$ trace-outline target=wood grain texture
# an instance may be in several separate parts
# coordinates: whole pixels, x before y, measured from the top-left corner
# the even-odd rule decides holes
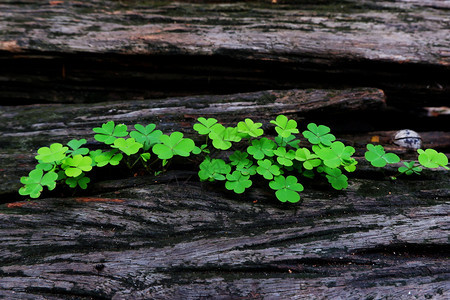
[[[372,86],[385,90],[391,103],[397,106],[448,105],[449,87],[450,50],[448,6],[445,1],[365,1],[357,0],[341,2],[329,1],[287,1],[272,5],[266,1],[253,2],[203,3],[190,3],[94,0],[96,1],[41,1],[9,1],[0,3],[0,75],[1,99],[10,103],[51,102],[96,102],[104,100],[106,89],[108,99],[137,99],[198,94],[232,93],[268,89],[297,88],[327,88]]]

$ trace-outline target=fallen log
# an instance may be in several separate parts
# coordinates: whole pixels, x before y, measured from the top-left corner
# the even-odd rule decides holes
[[[333,88],[375,86],[386,91],[390,105],[414,107],[448,105],[450,57],[447,42],[448,32],[448,5],[443,1],[365,1],[356,0],[334,3],[327,1],[285,1],[271,5],[265,1],[250,1],[226,3],[148,3],[144,5],[138,1],[95,1],[86,2],[54,1],[47,2],[11,1],[0,3],[0,101],[11,104],[44,102],[74,103],[101,101],[106,97],[111,100],[160,98],[166,96],[246,92],[266,89],[319,88]]]

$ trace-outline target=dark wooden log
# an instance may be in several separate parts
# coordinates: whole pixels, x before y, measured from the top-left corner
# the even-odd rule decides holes
[[[337,299],[370,299],[393,298],[444,299],[449,292],[448,243],[449,207],[449,175],[442,173],[422,180],[390,182],[381,180],[355,179],[345,193],[307,186],[300,205],[282,205],[261,188],[239,197],[208,186],[186,181],[190,174],[177,174],[169,183],[166,176],[156,185],[153,178],[137,178],[113,182],[116,191],[81,197],[49,198],[26,202],[18,202],[0,206],[0,297],[11,299],[192,299],[204,298],[225,299]]]
[[[0,100],[7,103],[103,101],[107,89],[107,99],[143,99],[207,93],[211,94],[287,88],[324,88],[374,86],[387,91],[389,105],[401,106],[448,105],[449,87],[448,1],[372,1],[352,0],[343,2],[327,1],[281,1],[277,4],[271,4],[267,1],[234,1],[226,3],[186,3],[94,0],[90,1],[3,1],[0,5]]]

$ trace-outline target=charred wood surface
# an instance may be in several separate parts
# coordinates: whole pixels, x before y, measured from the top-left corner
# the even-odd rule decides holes
[[[391,105],[425,106],[448,105],[449,91],[450,39],[448,1],[280,1],[275,5],[265,1],[243,1],[223,3],[201,1],[178,3],[167,1],[95,1],[3,1],[0,5],[0,99],[5,103],[59,102],[64,103],[102,101],[106,95],[110,100],[159,98],[164,95],[177,96],[181,95],[230,93],[270,89],[295,88],[324,88],[372,86],[385,90]]]

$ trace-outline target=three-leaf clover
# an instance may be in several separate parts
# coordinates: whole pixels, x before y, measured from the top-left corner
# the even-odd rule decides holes
[[[367,144],[367,148],[368,150],[369,151],[365,152],[365,157],[373,166],[378,167],[383,167],[387,165],[385,164],[397,163],[401,160],[400,159],[396,154],[392,153],[385,153],[384,147],[380,145],[375,146],[371,144]]]
[[[232,190],[236,193],[239,194],[244,192],[246,188],[248,188],[252,185],[252,181],[250,179],[249,181],[250,175],[243,175],[241,172],[237,171],[232,172],[234,173],[228,174],[226,176],[227,180],[225,184],[225,186],[228,190]]]
[[[300,199],[300,195],[297,193],[303,191],[303,186],[297,182],[297,178],[291,175],[286,177],[280,175],[274,177],[274,180],[269,182],[269,187],[277,191],[275,193],[277,198],[282,202],[286,202],[287,201],[293,203],[297,203]]]
[[[404,166],[399,167],[398,170],[399,173],[403,173],[407,175],[418,174],[422,171],[422,168],[418,166],[415,166],[416,161],[413,161],[409,162],[403,162]]]
[[[314,148],[316,152],[320,159],[322,159],[325,165],[330,168],[338,168],[341,164],[345,164],[352,161],[351,155],[355,152],[354,148],[350,146],[346,146],[341,142],[333,142],[330,147],[322,148]]]
[[[144,126],[140,124],[138,124],[134,125],[136,131],[131,131],[130,133],[130,137],[134,138],[137,142],[141,143],[143,146],[144,151],[146,151],[150,149],[153,145],[159,143],[159,138],[163,133],[159,130],[155,130],[156,126],[155,124],[150,124],[144,127]]]
[[[258,174],[262,175],[265,179],[272,180],[274,176],[276,176],[281,175],[279,166],[275,165],[273,165],[271,161],[268,159],[264,159],[266,160],[258,160],[257,162],[259,166],[258,166],[256,170]]]
[[[87,143],[86,139],[82,139],[78,140],[74,139],[70,141],[67,144],[71,149],[68,150],[67,153],[72,155],[73,156],[78,154],[85,155],[89,153],[89,149],[87,148],[79,148],[83,145]]]
[[[322,125],[317,126],[315,123],[309,123],[307,126],[308,130],[307,130],[303,132],[303,136],[308,139],[308,141],[312,144],[320,144],[320,143],[326,146],[330,146],[332,142],[336,139],[334,135],[329,133],[330,132],[330,128],[326,126]]]
[[[122,159],[124,154],[120,153],[116,154],[117,150],[115,149],[110,151],[109,151],[101,153],[102,154],[97,155],[93,158],[96,163],[97,166],[100,167],[106,166],[108,164],[115,166],[113,165],[118,165]]]
[[[166,135],[161,135],[160,138],[161,144],[155,144],[151,150],[157,155],[159,159],[169,159],[176,155],[185,157],[189,156],[194,149],[195,145],[194,141],[188,138],[183,138],[183,134],[180,132],[173,132],[170,136]]]
[[[225,180],[225,175],[229,174],[231,170],[231,166],[227,164],[221,159],[211,159],[207,156],[199,166],[200,169],[198,173],[200,180],[204,181],[207,180],[211,181],[218,180]]]
[[[275,142],[267,138],[260,138],[262,139],[252,141],[252,145],[247,148],[247,152],[253,156],[256,160],[259,160],[264,158],[264,156],[268,156],[270,157],[274,156],[273,150],[276,146]]]
[[[254,123],[251,119],[247,118],[246,118],[243,123],[242,121],[238,123],[237,127],[238,131],[242,133],[247,134],[252,137],[256,137],[260,136],[264,133],[263,129],[258,128],[262,126],[262,123]]]
[[[295,152],[292,150],[286,151],[286,148],[282,147],[278,147],[277,149],[272,152],[277,156],[277,162],[282,165],[287,166],[292,166],[293,164],[292,160],[295,158]]]
[[[111,145],[111,147],[116,148],[123,152],[127,155],[129,156],[138,152],[143,146],[140,142],[136,142],[134,138],[130,138],[126,139],[122,138],[119,138],[115,140],[113,145]]]
[[[277,125],[275,128],[276,131],[281,137],[286,138],[295,133],[299,133],[299,132],[297,128],[297,122],[294,120],[289,120],[286,116],[282,115],[280,115],[274,120],[270,121],[270,123]]]
[[[38,150],[38,154],[35,158],[40,161],[44,163],[49,163],[58,162],[65,158],[66,156],[65,154],[69,148],[68,147],[64,147],[62,144],[58,143],[54,143],[47,147],[42,147]]]
[[[86,172],[92,170],[92,161],[91,157],[87,156],[83,156],[79,154],[72,157],[70,157],[65,160],[62,166],[62,167],[65,171],[65,175],[69,177],[76,177],[80,175],[83,171]]]
[[[98,133],[94,135],[94,139],[100,142],[102,142],[106,144],[113,144],[115,140],[119,137],[124,137],[128,135],[127,129],[127,125],[121,124],[115,125],[114,121],[110,121],[99,127],[93,128],[93,131]]]
[[[204,135],[209,134],[211,131],[211,127],[218,122],[216,119],[212,118],[204,119],[206,118],[201,117],[197,119],[199,123],[194,124],[193,129],[197,131],[199,134]]]
[[[313,154],[311,154],[309,150],[306,148],[300,148],[302,149],[298,149],[295,153],[295,159],[296,159],[303,162],[303,167],[307,170],[311,170],[315,167],[319,166],[320,165],[322,161],[319,159],[317,155]]]
[[[236,170],[243,174],[244,175],[255,175],[256,173],[256,167],[257,166],[253,165],[252,161],[248,160],[249,159],[245,159],[241,161],[236,165]]]
[[[21,177],[20,182],[25,185],[19,189],[19,195],[28,195],[32,198],[38,198],[43,190],[43,186],[47,186],[49,190],[54,190],[58,176],[55,172],[49,172],[44,175],[43,170],[39,169],[34,169],[29,173],[28,177]]]
[[[428,168],[437,168],[441,166],[448,170],[447,163],[448,165],[448,160],[447,156],[443,153],[437,152],[436,150],[432,149],[425,149],[427,150],[418,149],[417,151],[419,154],[418,160],[421,165]]]
[[[345,189],[348,185],[348,180],[347,176],[343,175],[341,170],[336,168],[325,168],[326,177],[334,189],[339,190]]]
[[[71,177],[67,178],[65,182],[69,187],[74,188],[78,186],[83,189],[85,189],[87,188],[87,184],[90,182],[90,178],[86,177],[84,173],[81,173],[79,176],[75,177]]]
[[[212,143],[215,148],[221,150],[226,150],[232,147],[231,142],[238,142],[242,139],[236,127],[229,127],[225,128],[222,124],[217,123],[211,127],[211,130],[208,136],[212,139]]]
[[[296,137],[293,135],[291,135],[285,138],[284,138],[280,136],[276,136],[275,138],[275,142],[280,146],[282,147],[286,147],[288,145],[292,147],[297,149],[299,146],[300,141],[295,139]]]

